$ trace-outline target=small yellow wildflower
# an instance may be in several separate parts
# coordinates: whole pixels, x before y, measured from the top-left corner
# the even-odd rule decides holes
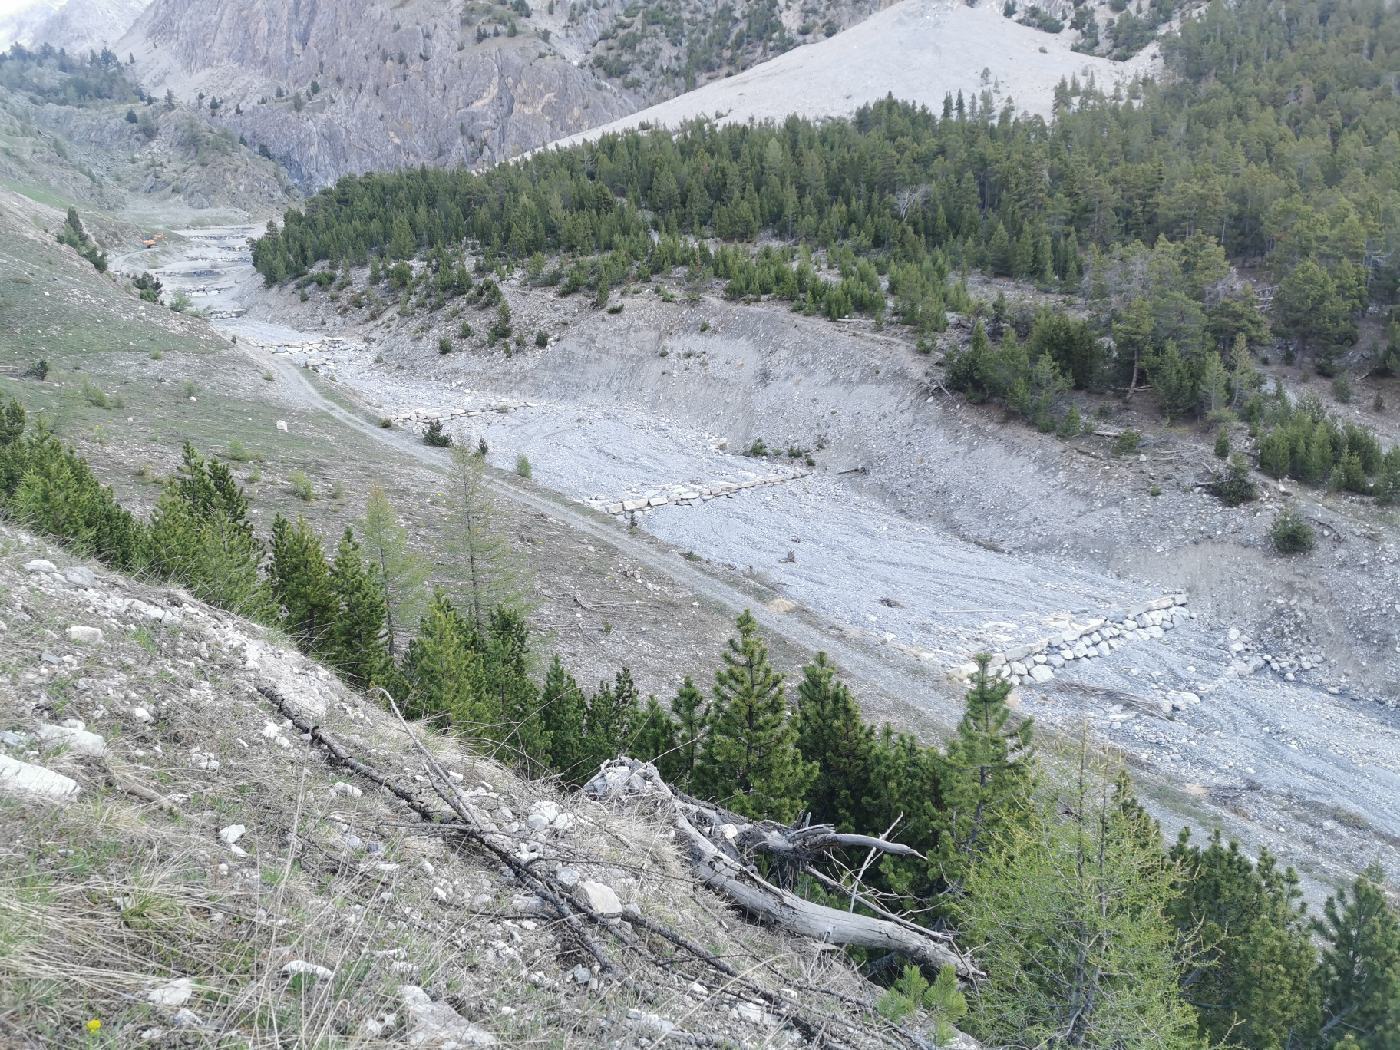
[[[86,1022],[86,1029],[89,1034],[95,1035],[102,1029],[102,1022],[97,1018],[93,1018]]]

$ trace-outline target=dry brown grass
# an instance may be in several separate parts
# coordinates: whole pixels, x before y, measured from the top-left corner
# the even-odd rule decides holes
[[[783,1045],[794,1033],[790,1026],[738,1016],[757,990],[787,997],[805,1011],[867,1026],[872,1046],[883,1045],[877,1022],[849,1003],[873,998],[839,952],[755,928],[695,883],[663,827],[532,781],[472,754],[468,742],[402,724],[266,632],[172,592],[106,574],[93,590],[21,568],[34,556],[65,564],[64,556],[0,525],[0,729],[29,731],[74,717],[107,740],[105,757],[21,745],[5,751],[69,775],[83,786],[77,798],[61,805],[0,794],[0,1042],[23,1047],[82,1047],[89,1019],[102,1021],[97,1047],[157,1046],[348,1047],[396,1045],[406,1036],[398,986],[416,984],[510,1046],[651,1046],[655,1036],[628,1011],[660,1016],[686,1032],[745,1045]],[[603,932],[619,974],[579,984],[573,969],[592,962],[568,929],[540,914],[498,861],[444,841],[390,794],[331,766],[257,692],[269,683],[376,768],[406,783],[427,784],[418,738],[471,804],[534,865],[553,873],[564,866],[614,887],[624,904],[727,962],[741,976],[725,977],[660,939],[620,929]],[[177,1028],[173,1009],[148,1002],[148,992],[178,977],[193,978],[197,1028]],[[567,827],[533,834],[525,822],[532,805],[547,798],[568,815]],[[104,642],[87,648],[67,641],[67,627],[79,623],[102,628]],[[330,979],[284,975],[282,966],[297,959],[334,971]],[[246,826],[238,856],[217,834],[234,823]]]

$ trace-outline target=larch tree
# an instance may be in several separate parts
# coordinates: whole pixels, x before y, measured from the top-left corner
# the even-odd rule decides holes
[[[524,601],[519,569],[508,543],[497,525],[495,507],[487,486],[484,457],[460,448],[453,454],[453,482],[456,500],[453,512],[454,523],[466,574],[467,598],[466,614],[478,632],[485,634],[494,608],[504,605],[519,607]]]
[[[279,514],[273,523],[270,574],[273,595],[279,607],[283,627],[303,651],[322,655],[330,650],[332,629],[338,610],[323,546],[319,537],[301,516],[293,524]]]
[[[419,621],[427,598],[425,587],[428,573],[425,562],[410,549],[406,530],[399,524],[393,508],[381,486],[371,487],[363,517],[359,523],[360,543],[371,572],[376,575],[383,595],[387,649],[391,657],[397,657],[400,647],[400,637]]]
[[[1110,776],[1082,772],[1077,783],[1067,786],[1062,797],[1047,799],[1032,822],[1007,825],[997,836],[986,856],[969,870],[957,913],[964,943],[973,947],[986,976],[971,1004],[977,1033],[997,1045],[1021,1048],[1061,1047],[1100,1050],[1151,1047],[1163,1050],[1198,1050],[1205,1045],[1197,1034],[1195,1013],[1178,992],[1177,933],[1166,912],[1173,895],[1172,871],[1158,840],[1146,835],[1129,810],[1118,803]]]

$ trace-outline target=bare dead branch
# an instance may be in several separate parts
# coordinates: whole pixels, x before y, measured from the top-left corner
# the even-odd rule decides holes
[[[796,935],[830,943],[899,953],[935,968],[951,964],[959,975],[969,979],[981,975],[972,962],[954,949],[947,935],[878,917],[843,911],[807,901],[792,892],[771,884],[739,856],[734,844],[740,836],[739,825],[717,807],[675,794],[649,763],[623,758],[609,764],[583,788],[586,794],[603,802],[634,798],[652,801],[678,834],[697,879],[752,916]],[[813,841],[835,845],[836,835],[818,828]],[[771,847],[774,828],[765,828],[754,840]],[[799,840],[785,852],[801,857],[801,829],[793,833]],[[884,840],[859,836],[867,844]]]

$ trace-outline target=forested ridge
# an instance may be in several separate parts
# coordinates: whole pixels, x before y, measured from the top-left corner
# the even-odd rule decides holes
[[[1215,3],[1163,42],[1170,75],[1108,96],[1092,84],[1062,83],[1052,123],[993,108],[990,96],[948,98],[937,114],[888,99],[844,120],[630,132],[479,173],[431,170],[348,177],[287,216],[254,245],[254,264],[270,283],[306,276],[322,260],[342,269],[370,262],[372,284],[384,283],[407,310],[477,291],[464,254],[474,249],[476,275],[523,265],[530,280],[571,292],[590,288],[601,307],[618,286],[662,274],[721,279],[733,298],[777,297],[798,310],[834,318],[862,315],[912,326],[925,347],[953,310],[983,314],[1000,353],[950,361],[950,386],[1002,404],[1044,429],[1073,427],[1064,393],[1149,386],[1164,416],[1218,424],[1244,420],[1258,465],[1272,474],[1394,499],[1400,491],[1400,454],[1386,459],[1372,437],[1349,436],[1313,404],[1301,412],[1279,391],[1267,391],[1253,366],[1260,354],[1309,361],[1324,375],[1350,364],[1382,375],[1400,372],[1400,324],[1358,363],[1355,348],[1364,315],[1384,316],[1400,287],[1400,99],[1392,66],[1400,50],[1400,20],[1379,0],[1293,3],[1247,0],[1236,6]],[[971,268],[1084,295],[1089,320],[1006,318],[995,304],[973,303],[954,274]],[[397,263],[424,256],[418,271]]]
[[[26,94],[33,100],[68,105],[80,105],[96,102],[118,102],[144,100],[145,94],[134,82],[129,71],[114,52],[104,47],[100,52],[90,51],[86,56],[74,55],[46,44],[31,50],[15,42],[5,51],[0,51],[0,87]]]
[[[1264,852],[1254,860],[1217,835],[1198,845],[1184,832],[1171,848],[1135,799],[1125,772],[1083,751],[1080,772],[1065,779],[1037,758],[1033,725],[1011,711],[1009,683],[989,676],[984,659],[967,695],[964,716],[946,745],[928,746],[905,733],[868,724],[835,665],[818,653],[792,689],[772,664],[753,617],[742,614],[709,686],[686,678],[670,702],[642,696],[626,668],[591,691],[580,686],[557,657],[545,662],[538,652],[481,485],[482,457],[456,453],[451,541],[470,551],[472,570],[459,592],[431,591],[382,492],[371,493],[357,531],[346,530],[330,554],[307,523],[278,517],[267,536],[256,531],[246,497],[226,466],[188,447],[148,521],[125,509],[82,459],[12,401],[0,408],[0,514],[117,569],[184,586],[200,599],[284,631],[299,647],[381,702],[392,696],[409,717],[430,721],[532,776],[550,776],[576,786],[620,752],[653,761],[670,784],[746,817],[790,822],[803,815],[847,830],[882,831],[916,851],[913,856],[839,858],[795,888],[814,900],[847,906],[856,887],[870,907],[945,931],[974,956],[986,976],[960,992],[950,968],[928,975],[855,952],[874,978],[890,983],[879,1010],[894,1018],[921,1007],[941,1024],[956,1023],[1001,1046],[1104,1048],[1236,1046],[1266,1050],[1393,1050],[1400,1035],[1400,919],[1375,868],[1330,900],[1316,920],[1300,905],[1297,878]]]
[[[1400,186],[1400,112],[1391,57],[1400,53],[1400,26],[1380,1],[1284,4],[1249,0],[1233,8],[1216,3],[1163,43],[1173,77],[1135,84],[1128,102],[1072,82],[1061,86],[1053,123],[949,99],[939,115],[891,101],[865,109],[852,120],[719,127],[697,124],[680,133],[630,132],[480,173],[428,170],[348,177],[287,216],[285,228],[257,245],[258,268],[273,281],[303,273],[318,260],[365,263],[371,254],[406,259],[426,249],[476,243],[490,257],[522,261],[538,250],[585,256],[621,249],[634,264],[651,256],[651,231],[751,242],[762,230],[826,250],[843,245],[888,264],[941,252],[952,265],[1078,282],[1087,249],[1208,233],[1235,260],[1260,263],[1280,283],[1309,261],[1324,266],[1346,307],[1393,299],[1400,262],[1395,257]]]

